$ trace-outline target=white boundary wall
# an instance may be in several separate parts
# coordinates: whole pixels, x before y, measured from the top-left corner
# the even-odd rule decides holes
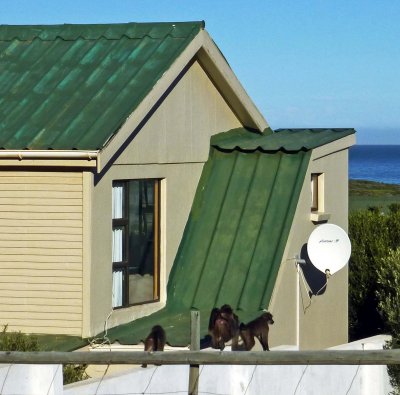
[[[290,366],[249,366],[207,365],[200,367],[199,394],[236,395],[259,395],[263,394],[284,395],[290,394],[303,395],[386,395],[390,393],[391,387],[385,366],[378,365],[320,366],[313,365],[307,366],[294,365]],[[180,393],[187,394],[188,388],[189,366],[166,366],[142,368],[134,368],[119,374],[107,375],[101,379],[90,379],[83,382],[69,385],[64,387],[64,395],[106,395],[161,394],[170,395]],[[339,350],[367,350],[382,349],[383,345],[389,336],[376,336],[355,342],[331,348]]]
[[[16,364],[10,365],[4,364],[0,364],[0,395],[63,395],[63,382],[62,365],[34,365]]]
[[[251,365],[247,366],[235,365],[200,365],[199,394],[232,395],[259,395],[263,394],[284,395],[290,394],[305,395],[387,395],[391,392],[386,366],[378,365],[348,365],[310,366],[296,365],[287,366]],[[133,367],[120,373],[108,374],[98,379],[91,379],[69,385],[63,387],[61,365],[10,365],[2,364],[0,368],[0,395],[116,395],[153,394],[164,395],[188,394],[189,369],[188,365],[167,365],[147,368]],[[368,350],[381,349],[389,336],[377,336],[332,348],[339,350]]]

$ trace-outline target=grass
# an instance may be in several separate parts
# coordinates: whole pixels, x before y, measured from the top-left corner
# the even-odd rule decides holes
[[[388,184],[362,180],[349,180],[349,210],[353,211],[361,209],[366,209],[372,207],[378,207],[385,211],[389,205],[395,203],[400,203],[400,185],[396,184]]]

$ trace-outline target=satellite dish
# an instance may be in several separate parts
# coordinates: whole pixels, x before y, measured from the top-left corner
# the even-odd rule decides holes
[[[331,275],[338,271],[346,265],[350,257],[351,251],[351,244],[348,235],[343,229],[336,225],[332,224],[323,224],[316,228],[311,234],[308,240],[307,251],[312,264],[319,270],[323,272]]]

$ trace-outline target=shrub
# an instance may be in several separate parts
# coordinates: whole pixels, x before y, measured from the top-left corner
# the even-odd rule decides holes
[[[400,286],[400,247],[395,250],[389,250],[388,255],[381,260],[381,264],[376,268],[377,278],[377,289],[378,307],[381,311],[385,324],[385,329],[392,335],[392,340],[386,344],[385,348],[391,348],[396,349],[400,348],[400,296],[399,292]],[[395,395],[400,395],[400,365],[389,365],[387,367],[391,385],[395,390],[391,393]]]
[[[393,203],[388,206],[389,211],[393,213],[398,213],[400,210],[400,203]]]
[[[0,351],[39,351],[39,345],[37,337],[33,335],[24,334],[20,332],[7,332],[8,326],[9,325],[5,325],[0,335]]]
[[[68,364],[63,366],[63,381],[64,385],[70,384],[79,381],[85,380],[89,378],[89,377],[86,372],[87,365],[77,364],[78,365],[72,364]]]
[[[380,264],[376,267],[377,281],[377,286],[376,293],[378,301],[378,307],[384,320],[386,330],[395,337],[400,337],[400,267],[400,247],[395,250],[389,250],[388,255],[382,258]]]
[[[393,210],[383,215],[379,210],[362,210],[349,214],[349,234],[352,244],[352,252],[349,264],[349,331],[350,339],[354,340],[374,335],[382,332],[384,328],[384,319],[381,314],[377,292],[378,281],[376,268],[381,265],[383,259],[388,255],[388,251],[397,249],[400,245],[400,211]]]
[[[16,351],[29,352],[40,351],[39,344],[37,336],[29,334],[24,334],[20,332],[8,332],[8,325],[5,325],[3,329],[0,333],[0,351]],[[87,365],[78,365],[68,364],[63,366],[63,379],[64,385],[90,378],[85,372]]]

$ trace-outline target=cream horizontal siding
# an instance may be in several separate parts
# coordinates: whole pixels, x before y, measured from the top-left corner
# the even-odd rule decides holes
[[[59,277],[63,274],[60,272],[44,270],[39,271],[31,270],[0,270],[0,283],[33,284],[46,284],[51,281],[57,284],[82,284],[82,280],[80,275],[75,273],[68,273],[68,277]]]
[[[45,333],[81,335],[82,331],[82,207],[83,198],[82,174],[77,172],[32,172],[6,171],[0,173],[0,324],[8,325],[9,330],[19,330],[32,333]]]
[[[81,300],[81,291],[72,292],[74,291],[62,291],[63,288],[68,288],[65,286],[60,286],[55,289],[51,287],[47,290],[43,290],[43,286],[41,283],[41,289],[34,289],[38,287],[33,286],[26,290],[26,287],[21,287],[21,289],[18,293],[18,299],[15,295],[15,289],[11,290],[0,290],[0,296],[5,299],[12,299],[12,302],[17,303],[24,303],[33,308],[35,305],[34,301],[40,299],[47,299],[49,304],[54,303],[58,300],[64,300],[69,301],[72,299],[77,299]],[[57,293],[64,293],[58,297],[53,297]],[[64,303],[56,303],[61,306],[66,304]],[[2,301],[3,305],[5,303]]]
[[[74,299],[81,298],[80,292],[81,292],[81,284],[73,284],[57,283],[47,284],[44,291],[42,283],[22,283],[18,282],[17,284],[19,288],[19,296],[8,303],[17,304],[22,302],[19,297],[23,297],[22,294],[27,295],[33,298],[43,298],[42,293],[47,295],[46,298],[48,298],[49,293],[56,291],[63,294],[62,296],[56,295],[60,299],[65,300],[65,293],[69,293],[69,297],[66,301],[67,304],[70,298]],[[15,290],[16,283],[9,282],[7,283],[3,283],[1,287],[0,294],[4,296],[10,296],[10,292],[16,291]],[[50,304],[54,302],[54,299],[46,301]],[[31,294],[26,293],[31,291]]]
[[[54,233],[60,236],[61,239],[66,233],[69,235],[73,234],[82,236],[82,229],[78,228],[68,227],[68,234],[64,227],[59,226],[55,226],[55,225],[47,227],[43,226],[39,227],[29,227],[19,226],[14,223],[13,225],[8,227],[2,228],[0,226],[0,234],[5,233],[12,234],[10,233],[20,234],[21,236],[25,233],[32,234],[52,234]],[[58,225],[58,221],[57,224]]]
[[[81,257],[82,253],[81,250],[74,248],[68,248],[68,242],[65,243],[65,248],[54,248],[49,241],[49,246],[46,248],[26,248],[22,246],[25,243],[22,241],[21,246],[16,248],[8,247],[0,248],[0,256],[15,255],[19,254],[26,255],[52,256],[67,255],[73,256],[74,255]]]
[[[30,262],[22,261],[19,262],[18,267],[20,269],[43,270],[54,270],[54,262],[43,262],[45,261],[37,262],[31,260]],[[69,262],[70,263],[65,263],[60,266],[60,271],[65,271],[65,269],[72,270],[81,271],[81,263]],[[9,268],[15,270],[16,264],[12,260],[7,262],[1,262],[1,269],[7,269]]]
[[[29,259],[29,263],[32,262],[40,263],[41,262],[52,263],[56,262],[59,263],[58,267],[64,267],[60,264],[78,263],[82,266],[82,260],[80,256],[42,256],[30,255]],[[26,257],[23,255],[8,255],[7,262],[22,262],[26,261]],[[0,258],[0,263],[2,260]]]
[[[21,241],[23,241],[25,246],[30,248],[43,249],[46,251],[48,248],[49,240],[18,240],[18,241],[10,239],[0,240],[0,249],[4,247],[8,248],[13,247],[20,248]],[[66,242],[64,241],[56,240],[52,239],[52,248],[60,249],[56,251],[58,253],[65,246]],[[78,251],[82,248],[82,241],[68,241],[67,243],[69,244],[71,249],[74,249]]]
[[[51,213],[56,213],[60,212],[65,213],[77,213],[81,212],[81,207],[79,206],[55,206],[49,205],[45,206],[39,205],[41,206],[32,206],[31,204],[30,211],[32,213],[40,213],[44,212]],[[12,207],[14,211],[15,212],[25,212],[23,211],[27,209],[22,205],[21,206],[9,204],[11,205],[3,204],[2,203],[2,208],[3,212],[7,212],[11,210]]]
[[[9,312],[13,313],[22,312],[42,313],[42,308],[39,304],[37,308],[34,308],[27,310],[26,305],[22,304],[10,304],[6,306],[5,305],[2,314],[6,313],[4,312]],[[64,312],[67,312],[75,314],[79,314],[79,310],[78,310],[76,305],[67,305],[63,307]],[[46,306],[46,312],[51,313],[58,313],[59,311],[59,306],[50,304]]]

